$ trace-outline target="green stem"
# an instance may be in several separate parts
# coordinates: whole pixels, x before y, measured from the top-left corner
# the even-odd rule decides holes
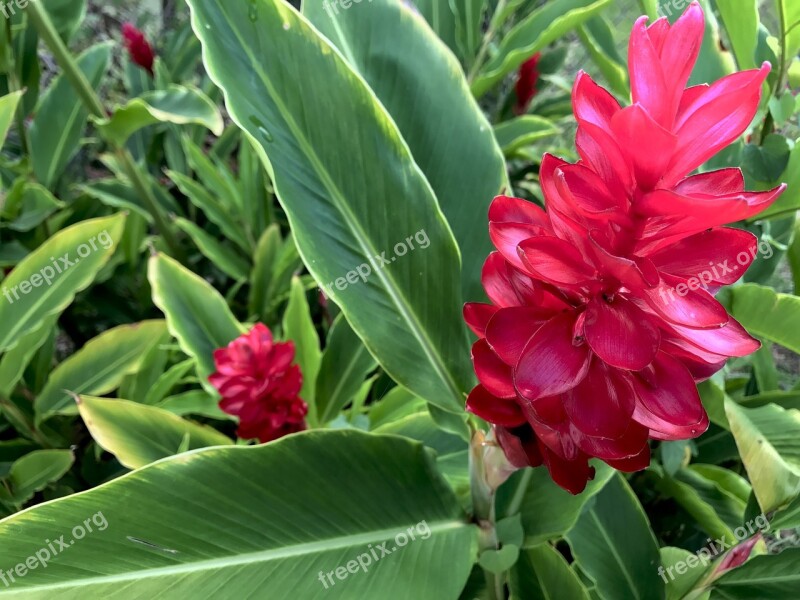
[[[778,7],[781,35],[780,41],[781,49],[775,86],[771,93],[771,97],[777,97],[783,87],[786,62],[786,50],[787,38],[789,31],[786,30],[786,26],[784,6],[784,0],[779,0]],[[769,108],[763,126],[758,138],[758,143],[763,144],[764,139],[771,133],[774,128],[774,120],[771,112]]]
[[[28,15],[66,77],[70,82],[90,114],[98,119],[106,119],[106,114],[102,102],[77,64],[55,28],[44,8],[37,2],[30,2],[26,10]],[[155,222],[157,228],[170,250],[176,258],[180,258],[182,254],[180,247],[163,211],[155,198],[152,187],[130,153],[123,145],[111,140],[105,140],[114,146],[120,163],[135,189],[144,201]]]
[[[467,78],[469,84],[471,85],[478,72],[483,63],[491,43],[496,33],[497,25],[494,19],[493,19],[483,39],[481,46],[470,71]],[[500,14],[505,8],[507,0],[499,0],[495,13],[496,14]]]

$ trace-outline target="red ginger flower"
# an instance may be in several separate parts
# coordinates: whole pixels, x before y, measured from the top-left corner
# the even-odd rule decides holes
[[[517,116],[527,113],[533,99],[538,92],[537,85],[540,74],[538,69],[538,65],[542,54],[539,51],[521,65],[515,87],[516,101],[514,107],[514,112]]]
[[[742,277],[740,254],[753,258],[757,240],[751,233],[719,226],[746,218],[768,207],[785,188],[748,194],[739,168],[689,176],[690,172],[744,132],[757,111],[761,86],[769,68],[734,74],[712,85],[683,89],[695,62],[704,31],[702,10],[695,2],[672,27],[662,18],[647,29],[643,18],[634,26],[630,62],[634,105],[624,108],[584,74],[578,76],[573,97],[578,124],[577,143],[582,160],[573,165],[546,154],[539,173],[547,211],[521,199],[498,196],[489,210],[489,232],[497,251],[488,257],[481,277],[491,304],[466,304],[464,318],[479,338],[471,352],[479,384],[468,397],[467,409],[491,423],[509,460],[517,467],[545,465],[556,483],[577,494],[595,474],[588,461],[593,456],[622,471],[643,470],[650,461],[649,439],[674,440],[701,436],[709,424],[695,385],[721,368],[728,357],[748,355],[760,346],[709,293]]]
[[[271,331],[264,325],[258,322],[249,333],[241,336],[224,348],[215,350],[214,359],[217,371],[208,378],[221,395],[220,408],[227,413],[239,417],[240,423],[237,434],[244,439],[258,439],[263,443],[306,429],[305,417],[308,411],[307,405],[298,395],[302,386],[302,374],[299,367],[292,364],[296,351],[292,342],[274,342]]]
[[[135,64],[148,71],[152,78],[154,74],[153,67],[155,56],[153,49],[147,40],[143,32],[138,29],[131,23],[124,23],[122,31],[125,46],[129,54],[131,59]]]

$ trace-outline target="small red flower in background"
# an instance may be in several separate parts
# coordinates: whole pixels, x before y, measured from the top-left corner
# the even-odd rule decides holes
[[[124,23],[122,30],[125,46],[129,54],[131,59],[135,64],[148,71],[152,78],[154,74],[153,67],[155,56],[153,49],[147,40],[143,32],[138,29],[131,23]]]
[[[752,256],[758,240],[749,232],[720,226],[745,219],[767,208],[786,186],[765,192],[745,192],[741,170],[732,168],[690,176],[691,172],[741,135],[756,114],[768,68],[733,74],[711,85],[684,88],[697,58],[704,33],[703,11],[695,1],[672,27],[663,18],[646,28],[646,17],[636,22],[629,55],[634,105],[625,108],[583,73],[578,76],[573,94],[580,162],[574,165],[546,154],[539,173],[547,211],[523,199],[496,197],[489,210],[489,234],[497,250],[485,262],[481,280],[492,304],[467,304],[463,316],[478,339],[471,354],[479,384],[470,394],[466,408],[495,426],[496,436],[511,463],[517,467],[545,465],[556,483],[576,495],[595,474],[588,459],[598,458],[620,471],[637,471],[650,463],[649,439],[674,440],[698,437],[710,424],[695,384],[721,369],[728,357],[748,355],[760,346],[711,294],[743,276],[739,255]]]
[[[292,342],[274,342],[271,331],[264,325],[258,322],[249,333],[241,336],[224,348],[215,350],[214,359],[217,371],[208,378],[221,395],[220,408],[227,413],[239,417],[240,422],[237,434],[243,439],[258,439],[263,443],[306,429],[305,417],[308,410],[307,404],[298,396],[302,386],[302,374],[299,367],[292,364],[296,351]]]
[[[514,113],[519,116],[525,114],[528,110],[533,99],[538,92],[537,85],[540,74],[538,69],[538,65],[542,54],[538,52],[521,65],[518,76],[515,88],[516,101],[514,107]]]

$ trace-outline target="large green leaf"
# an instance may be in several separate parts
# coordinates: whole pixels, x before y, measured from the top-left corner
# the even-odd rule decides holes
[[[388,111],[408,144],[414,159],[430,183],[458,241],[462,257],[462,288],[466,299],[480,299],[484,294],[480,284],[481,266],[492,249],[485,217],[492,199],[508,186],[502,152],[492,136],[491,127],[472,96],[457,60],[409,5],[401,0],[373,0],[368,10],[346,11],[334,20],[325,13],[320,2],[305,2],[303,10],[311,22],[337,46],[353,68],[363,77]],[[458,0],[465,25],[480,15],[480,2],[476,0]]]
[[[20,338],[13,348],[4,354],[0,360],[0,396],[9,396],[22,378],[26,368],[33,357],[49,337],[61,313],[56,313],[45,318],[41,327],[32,330]]]
[[[617,474],[607,484],[600,493],[595,496],[594,503],[583,513],[575,526],[567,535],[574,556],[581,569],[595,581],[597,590],[601,597],[610,599],[625,598],[644,600],[662,600],[665,596],[664,583],[657,573],[660,562],[658,547],[646,515],[634,493],[621,475]]]
[[[776,293],[773,289],[755,284],[745,284],[731,289],[729,309],[731,314],[751,333],[757,336],[779,344],[795,352],[800,354],[800,298],[787,294]]]
[[[43,420],[54,414],[78,414],[72,394],[82,394],[103,395],[117,388],[125,375],[136,372],[151,349],[166,340],[166,326],[163,320],[153,320],[131,325],[122,325],[107,331],[90,341],[82,348],[56,367],[35,402],[38,419]]]
[[[65,76],[60,75],[52,84],[42,97],[29,132],[33,170],[39,182],[51,190],[70,160],[80,148],[80,141],[88,119],[88,111],[70,82]],[[111,53],[111,42],[106,42],[90,48],[78,57],[77,63],[92,87],[98,88],[108,67]]]
[[[44,539],[73,541],[75,526],[91,525],[93,530],[63,552],[54,556],[45,569],[32,570],[9,587],[0,587],[0,598],[119,599],[170,597],[201,599],[228,598],[328,598],[332,599],[439,600],[457,597],[467,581],[476,552],[476,527],[468,522],[451,490],[436,472],[428,454],[419,443],[392,436],[378,436],[350,431],[300,433],[263,446],[214,448],[191,452],[158,462],[92,490],[34,508],[0,522],[0,564],[12,566],[41,551]],[[378,559],[360,570],[359,559],[365,564],[373,548]],[[385,542],[388,555],[379,550]],[[410,541],[409,528],[417,539]]]
[[[326,423],[332,419],[352,400],[363,384],[368,374],[377,367],[376,363],[343,315],[339,315],[328,333],[327,346],[323,354],[316,386],[316,403],[320,423]]]
[[[81,417],[98,445],[115,455],[121,464],[131,469],[136,469],[186,450],[232,444],[231,439],[211,427],[191,422],[163,409],[124,400],[99,398],[82,395],[78,405]]]
[[[611,4],[611,0],[550,0],[519,23],[503,38],[494,56],[483,66],[479,75],[472,84],[472,92],[477,97],[482,96],[530,57],[587,20],[595,16]]]
[[[743,408],[730,399],[725,400],[725,409],[737,446],[760,506],[764,512],[774,510],[796,498],[800,492],[800,447],[797,442],[800,437],[800,411],[784,409],[773,404],[751,409]]]
[[[194,28],[203,43],[205,65],[211,77],[224,91],[230,116],[255,140],[275,182],[276,193],[286,211],[301,255],[313,276],[340,307],[371,352],[393,378],[426,399],[452,412],[462,410],[464,394],[472,382],[465,330],[460,318],[460,289],[458,250],[432,191],[389,115],[363,81],[348,65],[340,53],[289,5],[278,0],[221,3],[211,0],[189,0]],[[366,273],[372,259],[380,267]],[[387,263],[376,260],[375,256],[386,256]]]
[[[570,494],[554,483],[545,468],[527,469],[518,472],[498,489],[496,504],[498,519],[512,516],[518,512],[522,514],[522,520],[525,531],[525,547],[531,547],[562,536],[575,525],[585,505],[608,483],[614,472],[603,463],[597,463],[595,479],[589,482],[585,491],[577,496]]]
[[[235,318],[223,297],[204,280],[167,256],[158,254],[150,258],[148,276],[152,289],[153,301],[165,314],[169,331],[178,341],[183,351],[196,359],[198,372],[204,385],[208,385],[207,377],[215,371],[213,351],[226,346],[245,331]]]
[[[132,135],[144,127],[159,123],[170,123],[179,125],[196,124],[204,126],[217,136],[221,135],[224,128],[223,120],[218,108],[209,98],[198,89],[171,84],[167,89],[147,92],[141,96],[130,101],[124,106],[116,109],[110,118],[95,122],[106,139],[112,140],[118,145],[124,145]]]
[[[711,600],[786,600],[790,598],[796,598],[800,589],[800,548],[791,548],[785,550],[776,556],[764,555],[755,557],[739,567],[728,572],[714,582],[711,596]]]
[[[48,316],[59,313],[70,304],[75,294],[88,286],[102,267],[108,262],[122,236],[125,219],[123,213],[118,215],[81,222],[57,233],[19,263],[9,276],[2,282],[2,291],[4,298],[0,298],[0,351],[9,349],[23,336],[42,326]]]
[[[68,42],[78,30],[86,14],[87,4],[87,0],[41,0],[53,22],[54,26],[65,42]]]

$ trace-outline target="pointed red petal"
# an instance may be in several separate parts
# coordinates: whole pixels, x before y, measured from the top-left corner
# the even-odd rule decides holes
[[[594,352],[608,365],[629,370],[640,370],[652,362],[659,348],[660,332],[649,316],[623,297],[618,296],[608,303],[602,299],[593,299],[589,304],[586,311],[585,332],[587,342]]]
[[[516,427],[527,423],[525,416],[517,403],[515,399],[503,399],[490,394],[483,386],[479,385],[472,390],[467,399],[466,409],[487,422],[507,427]]]
[[[481,384],[492,394],[501,398],[514,398],[516,394],[513,384],[512,369],[500,360],[498,356],[492,351],[485,339],[476,341],[472,348],[472,358],[476,374]]]

